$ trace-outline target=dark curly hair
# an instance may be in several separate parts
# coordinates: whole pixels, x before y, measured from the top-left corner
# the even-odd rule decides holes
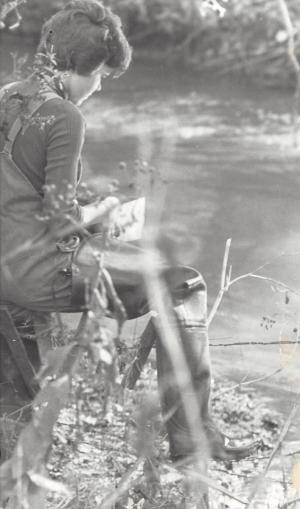
[[[123,32],[120,18],[112,12],[110,8],[106,7],[96,0],[72,0],[63,8],[46,21],[42,28],[41,38],[38,48],[38,53],[54,52],[58,70],[72,70],[81,75],[89,75],[103,63],[115,70],[115,75],[121,75],[129,66],[132,52],[128,42]]]

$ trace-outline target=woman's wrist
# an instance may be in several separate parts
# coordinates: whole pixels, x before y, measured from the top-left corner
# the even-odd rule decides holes
[[[83,224],[90,225],[100,222],[105,218],[118,206],[120,202],[117,197],[110,196],[98,203],[92,203],[81,207],[81,212]]]

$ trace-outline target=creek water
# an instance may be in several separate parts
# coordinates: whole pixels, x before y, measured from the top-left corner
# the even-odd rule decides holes
[[[127,161],[130,173],[135,159],[145,160],[156,167],[167,181],[162,204],[161,192],[152,189],[151,200],[163,209],[161,220],[162,243],[177,262],[195,266],[205,277],[208,287],[209,307],[213,304],[219,289],[226,239],[232,239],[228,262],[232,267],[232,278],[252,272],[284,283],[289,289],[270,281],[249,277],[235,283],[225,295],[211,326],[211,344],[286,341],[296,340],[298,335],[300,280],[300,238],[299,205],[300,175],[299,169],[300,145],[296,147],[293,142],[290,114],[292,103],[292,91],[278,91],[260,88],[243,81],[232,81],[189,73],[183,69],[174,70],[165,66],[138,63],[123,78],[104,83],[102,92],[88,101],[82,108],[87,121],[87,136],[85,151],[87,179],[96,187],[116,178],[123,183],[131,179],[117,168],[119,161]],[[293,345],[252,346],[246,344],[229,348],[215,347],[215,354],[230,360],[230,367],[243,372],[246,368],[266,374],[285,363],[294,372],[290,380],[286,366],[279,380],[287,382],[296,390],[300,380],[299,350]],[[258,267],[266,263],[266,267],[256,272]]]

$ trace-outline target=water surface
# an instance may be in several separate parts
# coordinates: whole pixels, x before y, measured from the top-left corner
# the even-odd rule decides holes
[[[101,94],[90,99],[83,107],[88,127],[85,150],[87,173],[94,185],[99,185],[104,174],[108,179],[119,178],[123,183],[127,180],[118,167],[118,161],[125,160],[131,168],[135,159],[144,159],[158,168],[168,182],[163,208],[161,230],[178,262],[195,265],[203,274],[208,284],[210,306],[219,290],[222,263],[226,239],[233,238],[229,262],[232,266],[232,277],[253,271],[263,263],[273,261],[258,273],[281,281],[300,294],[299,278],[300,274],[299,195],[300,184],[299,163],[300,150],[293,145],[290,123],[291,92],[259,88],[244,81],[221,81],[217,78],[205,78],[182,71],[175,71],[166,67],[136,64],[128,74],[118,80],[105,82]],[[214,339],[219,338],[278,340],[280,336],[295,340],[298,321],[298,297],[292,292],[285,293],[282,288],[264,281],[248,278],[237,283],[224,298],[218,314],[211,327],[211,334]],[[154,192],[152,198],[161,207],[161,195]],[[271,349],[264,347],[264,356],[268,356]],[[274,320],[271,324],[262,317]],[[273,325],[268,329],[260,324]]]

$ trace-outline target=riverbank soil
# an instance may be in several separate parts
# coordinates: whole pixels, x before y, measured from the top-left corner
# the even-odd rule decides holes
[[[91,492],[88,507],[94,508],[95,498],[102,502],[105,492],[110,493],[114,483],[118,486],[132,467],[132,484],[117,507],[125,508],[129,502],[134,507],[159,508],[182,508],[186,496],[180,474],[173,467],[168,458],[168,446],[161,418],[157,393],[155,356],[153,351],[134,392],[126,392],[125,400],[113,396],[103,414],[103,396],[100,379],[95,379],[89,369],[81,379],[82,391],[79,398],[82,415],[78,433],[74,435],[75,417],[74,409],[69,408],[60,419],[65,426],[58,425],[59,433],[64,435],[54,448],[51,469],[59,479],[65,479],[74,486],[74,470],[84,499]],[[300,411],[295,414],[287,432],[269,468],[268,461],[294,406],[299,398],[288,386],[289,378],[283,371],[268,379],[265,375],[277,370],[277,364],[272,365],[268,356],[260,356],[261,362],[252,366],[247,360],[247,350],[244,346],[243,363],[231,353],[238,347],[211,347],[214,381],[211,404],[213,416],[218,426],[227,437],[230,445],[241,445],[256,439],[259,443],[257,454],[250,458],[237,463],[218,463],[210,461],[210,473],[214,487],[210,489],[212,500],[212,509],[240,508],[254,490],[257,507],[276,509],[284,507],[284,503],[296,499],[298,494],[294,484],[293,472],[300,460]],[[145,325],[146,319],[126,323],[122,336],[127,358]],[[145,471],[145,464],[138,465],[137,455],[143,442],[142,452],[149,455],[154,465],[156,488],[153,492]],[[142,414],[144,427],[148,416],[149,436],[138,427]],[[64,450],[71,430],[72,452]],[[100,471],[102,480],[101,487],[94,484]],[[64,315],[65,324],[72,323],[69,315]],[[218,490],[228,490],[233,498]]]
[[[69,496],[58,494],[48,496],[48,509],[59,507],[94,509],[101,506],[108,497],[120,495],[115,507],[122,509],[130,507],[149,508],[182,508],[188,499],[184,487],[181,469],[174,469],[168,457],[168,446],[159,408],[156,379],[155,359],[152,354],[135,389],[122,394],[116,389],[108,395],[102,373],[97,372],[87,359],[82,365],[80,373],[74,381],[70,404],[60,415],[54,434],[54,445],[48,467],[53,478],[67,483],[71,490]],[[294,398],[288,393],[272,390],[261,384],[237,387],[236,380],[221,378],[215,380],[212,395],[212,414],[218,426],[228,438],[229,443],[237,445],[248,442],[254,439],[259,441],[259,449],[253,457],[236,463],[223,463],[209,462],[211,509],[240,509],[253,491],[257,507],[277,509],[286,502],[297,498],[297,491],[293,484],[293,471],[300,460],[299,415],[291,424],[289,431],[278,450],[269,468],[267,464],[289,415]],[[126,345],[132,347],[132,333]],[[140,455],[145,455],[147,459],[140,459]],[[125,359],[129,354],[124,351]]]

